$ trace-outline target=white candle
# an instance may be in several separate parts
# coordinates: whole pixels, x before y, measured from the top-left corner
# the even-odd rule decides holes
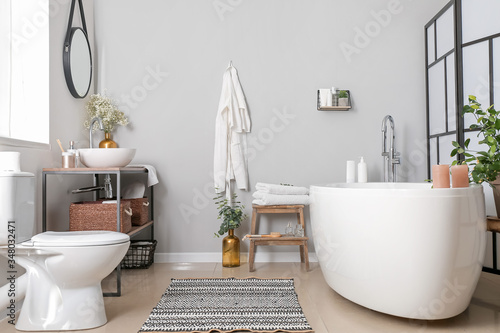
[[[346,166],[346,183],[354,183],[355,181],[355,161],[349,160],[348,159]]]

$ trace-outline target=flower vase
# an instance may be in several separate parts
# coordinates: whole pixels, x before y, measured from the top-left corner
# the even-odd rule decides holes
[[[228,235],[223,239],[222,254],[222,263],[223,267],[240,267],[240,241],[238,237],[234,235],[234,229],[228,229]]]
[[[117,148],[117,146],[116,142],[111,139],[111,133],[107,132],[105,132],[105,139],[100,142],[99,144],[99,148]]]

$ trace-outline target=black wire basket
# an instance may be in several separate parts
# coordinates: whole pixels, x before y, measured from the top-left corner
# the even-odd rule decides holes
[[[131,242],[130,246],[127,253],[121,263],[121,268],[130,269],[144,269],[148,268],[153,264],[154,260],[154,254],[157,243],[156,239],[151,242],[149,241],[135,241]]]

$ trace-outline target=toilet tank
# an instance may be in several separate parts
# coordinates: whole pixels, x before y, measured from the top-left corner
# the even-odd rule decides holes
[[[18,243],[28,240],[35,234],[34,201],[35,187],[34,174],[26,172],[0,172],[0,245],[6,245],[13,242]]]

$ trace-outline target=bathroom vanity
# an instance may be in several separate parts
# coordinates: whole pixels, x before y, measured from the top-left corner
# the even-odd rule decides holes
[[[93,176],[93,186],[97,186],[101,176],[110,175],[116,175],[116,185],[115,189],[116,193],[121,193],[122,179],[122,175],[143,175],[148,173],[148,169],[141,167],[122,167],[120,168],[115,167],[111,168],[44,168],[42,172],[42,230],[44,233],[47,229],[47,175],[63,176],[74,175],[89,175]],[[150,203],[149,208],[149,221],[143,225],[139,226],[133,226],[130,232],[127,233],[131,238],[146,230],[150,230],[150,240],[153,241],[154,237],[154,197],[153,186],[150,186],[146,192]],[[117,291],[112,293],[104,293],[105,296],[121,296],[121,268],[119,264],[116,269],[117,275]],[[117,226],[116,231],[120,232],[120,216],[121,212],[120,207],[121,200],[120,195],[117,195]],[[97,200],[97,192],[94,192],[94,200]]]

